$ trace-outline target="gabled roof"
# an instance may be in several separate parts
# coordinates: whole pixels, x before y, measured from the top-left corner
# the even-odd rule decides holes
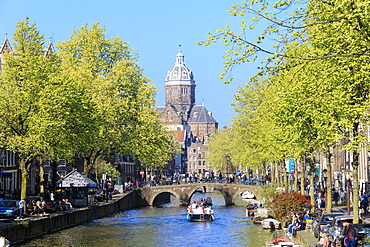
[[[92,180],[86,177],[80,173],[76,170],[74,170],[66,175],[65,177],[57,182],[57,187],[69,188],[74,187],[93,187],[97,186],[97,183],[96,183]]]
[[[44,56],[47,57],[51,56],[50,55],[55,53],[55,50],[52,44],[51,39],[50,41],[47,48],[45,50]]]
[[[217,123],[217,121],[213,118],[212,113],[207,110],[204,105],[197,105],[193,107],[192,107],[188,121],[188,123]]]
[[[185,141],[186,135],[186,131],[184,130],[178,130],[174,131],[170,131],[168,132],[173,133],[175,134],[175,138],[181,143],[183,143]]]
[[[0,48],[0,55],[4,53],[4,52],[11,53],[12,51],[12,49],[9,41],[7,37],[7,35],[5,35],[5,38],[3,43]]]

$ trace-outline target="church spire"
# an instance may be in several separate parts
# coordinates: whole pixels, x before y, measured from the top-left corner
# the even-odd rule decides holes
[[[52,53],[53,55],[55,52],[55,50],[52,43],[54,42],[52,41],[53,37],[52,34],[50,37],[49,35],[49,42],[47,48],[45,49],[44,56],[46,57],[50,57]]]
[[[11,53],[12,51],[12,47],[11,49],[10,43],[7,37],[8,33],[6,31],[4,35],[5,36],[3,44],[0,47],[0,55],[4,53],[4,52]]]

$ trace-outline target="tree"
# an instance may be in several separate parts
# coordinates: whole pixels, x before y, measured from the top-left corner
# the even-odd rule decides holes
[[[217,170],[226,171],[228,167],[229,163],[237,163],[236,158],[232,149],[231,145],[230,145],[233,141],[234,134],[232,129],[225,127],[221,128],[223,129],[218,130],[215,134],[210,137],[209,142],[207,146],[209,151],[207,158],[209,160],[211,167]],[[227,155],[230,160],[227,160]]]
[[[368,1],[350,0],[319,1],[313,0],[306,3],[287,0],[289,1],[278,1],[270,5],[264,1],[253,1],[245,2],[241,5],[234,5],[231,14],[236,16],[253,15],[252,21],[261,24],[267,23],[262,32],[254,42],[247,39],[247,28],[254,29],[255,25],[247,25],[247,21],[241,20],[241,32],[237,34],[227,26],[224,30],[217,30],[215,35],[210,35],[207,41],[199,43],[209,45],[221,39],[226,45],[233,44],[232,48],[226,51],[225,71],[221,73],[220,77],[225,76],[236,64],[257,60],[257,54],[261,52],[271,56],[266,58],[265,67],[261,67],[261,75],[271,70],[276,72],[283,59],[296,60],[295,65],[282,68],[288,72],[302,64],[306,64],[311,69],[311,73],[302,73],[302,75],[318,75],[321,83],[325,77],[326,81],[324,88],[317,85],[318,100],[313,102],[324,102],[331,99],[326,94],[339,101],[342,108],[340,116],[347,115],[339,120],[337,115],[338,111],[328,112],[323,119],[328,122],[329,130],[325,128],[319,133],[319,120],[304,129],[308,134],[312,126],[319,138],[327,134],[331,136],[323,142],[312,145],[306,145],[307,151],[312,147],[320,149],[327,148],[332,140],[333,123],[327,121],[327,117],[335,119],[338,124],[337,132],[349,136],[353,136],[345,147],[353,153],[353,173],[354,184],[353,188],[354,194],[358,194],[358,164],[359,151],[367,143],[360,127],[367,122],[369,81],[368,72],[369,49],[367,45],[369,40],[369,17],[364,9],[369,3]],[[299,118],[303,120],[301,124],[312,120],[316,113],[323,112],[321,105],[313,104],[305,104],[302,113]],[[269,36],[276,41],[270,49],[265,49],[263,45]],[[354,196],[354,208],[355,222],[358,222],[358,197]],[[294,43],[298,44],[298,54],[287,53],[287,47],[292,48]],[[314,114],[308,114],[307,107],[314,109]],[[311,81],[315,81],[316,77],[311,77]],[[295,73],[290,73],[291,78]],[[295,128],[292,133],[297,133]]]
[[[289,216],[290,212],[302,212],[304,208],[306,201],[305,196],[303,195],[298,192],[293,192],[295,191],[289,192],[285,191],[280,193],[275,193],[272,200],[269,204],[269,206],[272,210],[274,217],[278,220],[282,222],[287,222],[286,217]]]
[[[117,36],[108,40],[105,36],[105,28],[99,27],[99,23],[93,23],[89,29],[87,23],[78,30],[74,30],[70,39],[58,44],[60,58],[65,72],[69,77],[78,82],[89,97],[93,117],[89,124],[97,131],[85,133],[79,141],[79,155],[85,158],[86,162],[85,169],[87,171],[96,166],[95,161],[102,155],[109,156],[113,154],[122,155],[133,154],[142,160],[146,159],[152,163],[158,162],[158,165],[163,165],[164,160],[168,159],[171,148],[171,141],[163,131],[160,121],[156,119],[155,111],[153,111],[155,90],[148,84],[149,80],[142,74],[143,70],[136,64],[137,57],[127,43],[121,41]]]
[[[59,118],[49,118],[51,111],[45,111],[45,109],[55,109],[62,106],[65,101],[44,101],[57,94],[55,90],[59,90],[58,84],[51,86],[54,75],[58,74],[58,61],[52,57],[44,55],[44,49],[43,36],[39,34],[35,24],[29,24],[28,17],[26,19],[18,23],[13,37],[14,41],[13,45],[14,47],[12,54],[5,54],[4,57],[5,62],[2,66],[2,73],[0,77],[0,111],[4,119],[0,124],[0,132],[2,147],[11,151],[19,154],[19,162],[22,176],[21,185],[21,199],[26,199],[27,179],[28,171],[31,163],[35,158],[47,154],[49,155],[51,150],[50,143],[53,138],[60,141],[57,137],[65,135],[60,131],[65,131],[60,127],[65,121]],[[46,132],[54,133],[50,135],[45,135]]]

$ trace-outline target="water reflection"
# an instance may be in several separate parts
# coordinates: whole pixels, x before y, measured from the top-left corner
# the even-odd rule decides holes
[[[186,220],[186,207],[179,207],[175,197],[171,203],[157,207],[151,207],[140,209],[127,210],[106,218],[95,220],[89,223],[76,227],[64,230],[60,232],[43,236],[44,237],[32,241],[23,246],[125,246],[234,246],[265,246],[266,240],[270,238],[270,233],[260,228],[262,227],[253,225],[252,221],[245,217],[245,207],[237,206],[225,206],[225,201],[221,193],[203,194],[195,193],[192,199],[212,197],[213,201],[216,220],[212,222],[190,222]]]

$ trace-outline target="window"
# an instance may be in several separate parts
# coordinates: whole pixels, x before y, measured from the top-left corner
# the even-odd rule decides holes
[[[172,88],[171,90],[171,94],[174,95],[178,95],[178,89],[176,88]]]
[[[188,93],[188,88],[182,88],[182,90],[181,90],[183,95],[187,95]]]

